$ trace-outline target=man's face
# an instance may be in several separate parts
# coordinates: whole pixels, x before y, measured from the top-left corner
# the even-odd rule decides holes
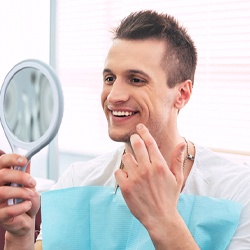
[[[130,40],[116,39],[113,44],[106,58],[103,74],[103,89],[101,97],[102,106],[108,122],[109,134],[110,138],[116,141],[128,142],[131,135],[135,132],[135,128],[138,123],[142,123],[146,126],[157,141],[160,137],[164,137],[164,133],[168,133],[168,128],[176,125],[175,122],[177,110],[174,107],[175,95],[176,91],[175,88],[170,89],[167,85],[167,76],[162,65],[162,58],[165,52],[165,45],[163,41],[149,40],[142,40],[136,41]]]

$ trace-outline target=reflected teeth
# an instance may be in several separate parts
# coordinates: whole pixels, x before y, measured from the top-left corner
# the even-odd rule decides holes
[[[112,114],[115,116],[131,116],[133,113],[134,112],[122,111],[112,111]]]

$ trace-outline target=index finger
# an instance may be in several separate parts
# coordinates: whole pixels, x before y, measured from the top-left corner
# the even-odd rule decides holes
[[[27,164],[27,159],[23,156],[16,154],[4,154],[0,156],[0,169],[4,168],[8,168],[14,166],[25,166],[23,165]]]
[[[142,139],[143,140],[148,152],[149,157],[151,162],[162,160],[166,161],[165,160],[160,152],[158,148],[158,146],[155,140],[151,134],[150,133],[146,126],[142,124],[138,124],[136,127],[137,132],[138,134]]]

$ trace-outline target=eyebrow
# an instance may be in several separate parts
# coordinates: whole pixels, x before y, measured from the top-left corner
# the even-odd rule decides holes
[[[128,74],[132,74],[130,73],[135,74],[140,74],[148,78],[150,78],[150,76],[148,74],[141,70],[133,69],[128,69],[130,70],[126,70],[125,73]],[[111,70],[107,68],[106,67],[103,71],[103,75],[105,73],[113,73],[112,70]]]
[[[103,74],[106,73],[112,73],[112,71],[110,69],[106,68],[104,68],[103,73]]]
[[[130,73],[136,74],[140,74],[148,78],[150,78],[148,74],[141,70],[131,69],[132,70],[128,70],[125,72],[132,74]]]

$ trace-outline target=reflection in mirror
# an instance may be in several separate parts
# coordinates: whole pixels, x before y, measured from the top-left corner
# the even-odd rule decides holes
[[[47,130],[50,124],[53,112],[53,96],[50,84],[48,80],[40,70],[32,67],[27,67],[20,70],[13,76],[6,90],[6,94],[4,100],[4,113],[7,125],[12,133],[20,140],[26,142],[32,142],[40,138]]]

